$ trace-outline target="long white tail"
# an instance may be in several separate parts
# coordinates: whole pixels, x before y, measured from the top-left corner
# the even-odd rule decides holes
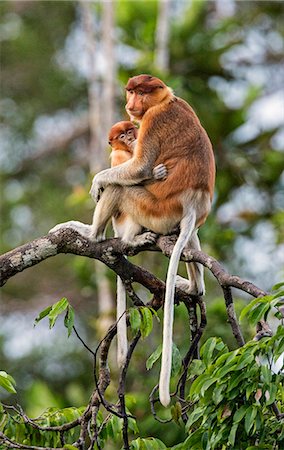
[[[195,212],[193,211],[183,218],[180,223],[180,234],[177,240],[172,253],[169,264],[166,283],[166,290],[164,308],[163,339],[161,368],[159,384],[159,396],[161,404],[166,407],[170,402],[170,380],[172,361],[172,341],[173,329],[174,307],[175,282],[181,253],[187,243],[195,228],[196,216]]]
[[[123,366],[126,360],[127,352],[128,348],[127,335],[127,327],[125,309],[126,311],[126,293],[125,288],[122,281],[120,277],[117,277],[117,362],[119,367]]]

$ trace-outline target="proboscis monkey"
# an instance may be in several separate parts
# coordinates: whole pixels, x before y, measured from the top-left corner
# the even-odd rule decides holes
[[[88,237],[95,240],[103,239],[106,225],[110,218],[118,211],[126,213],[130,219],[128,231],[123,237],[124,241],[131,242],[141,226],[160,234],[168,234],[179,224],[180,233],[171,256],[167,276],[164,309],[163,340],[162,360],[159,387],[160,402],[166,407],[170,401],[170,394],[169,390],[172,355],[172,342],[175,282],[181,253],[187,242],[195,249],[201,249],[197,233],[198,228],[204,223],[211,207],[215,178],[215,166],[213,150],[207,134],[190,105],[173,94],[172,90],[159,79],[150,75],[140,75],[130,78],[126,86],[127,98],[126,110],[132,119],[140,122],[139,133],[133,156],[130,160],[118,166],[102,171],[94,177],[90,193],[96,201],[102,195],[94,213],[92,226],[82,224],[77,230]],[[204,291],[203,266],[197,263],[186,264],[190,280],[189,292],[193,295],[201,295]],[[166,180],[143,185],[140,183],[152,177],[153,166],[163,164],[168,168],[168,175]]]
[[[129,121],[122,121],[115,124],[111,129],[109,133],[109,141],[112,151],[110,156],[111,160],[111,167],[114,167],[123,163],[132,158],[138,133],[138,128]],[[120,277],[117,277],[117,358],[118,366],[122,367],[125,362],[128,348],[127,341],[127,328],[125,312],[126,308],[126,290]],[[114,232],[116,237],[122,237],[127,230],[128,224],[127,214],[117,211],[112,220]],[[161,165],[153,169],[153,178],[158,180],[166,178],[167,172],[165,166]],[[142,231],[142,225],[141,227],[139,232]]]

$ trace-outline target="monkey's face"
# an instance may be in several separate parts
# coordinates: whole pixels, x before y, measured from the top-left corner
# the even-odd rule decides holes
[[[156,105],[160,103],[165,97],[167,93],[167,87],[162,81],[155,77],[148,75],[140,75],[129,79],[129,80],[126,86],[126,98],[127,102],[125,108],[130,117],[136,120],[141,120],[146,111],[151,107]]]
[[[129,121],[123,121],[114,125],[111,129],[109,135],[109,143],[112,148],[130,150],[138,135],[138,131],[136,127]]]

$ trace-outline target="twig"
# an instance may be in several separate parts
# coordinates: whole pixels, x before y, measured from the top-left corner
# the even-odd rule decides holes
[[[144,306],[144,304],[143,302],[134,291],[132,285],[132,283],[128,280],[127,279],[124,283],[125,288],[127,292],[127,293],[133,302],[134,306]]]
[[[242,333],[236,316],[233,299],[231,291],[232,290],[228,287],[222,286],[226,307],[228,317],[232,330],[233,334],[235,337],[237,342],[240,347],[244,345],[245,345],[245,341],[242,335]]]
[[[156,385],[152,390],[149,396],[150,406],[151,408],[151,412],[155,420],[156,420],[161,423],[168,423],[172,421],[172,418],[166,419],[162,419],[157,415],[154,404],[160,401],[159,400],[158,398],[154,398],[154,396],[157,391],[159,387],[159,385]]]
[[[4,433],[0,432],[0,444],[2,441],[2,444],[6,445],[6,444],[10,446],[6,448],[9,449],[16,449],[35,450],[65,450],[62,448],[46,447],[36,446],[32,446],[24,444],[20,444],[14,441],[7,437]]]
[[[190,340],[192,341],[196,334],[198,330],[198,323],[197,310],[196,306],[197,304],[196,300],[198,300],[194,297],[192,297],[192,300],[196,299],[195,300],[195,301],[188,302],[184,302],[187,309],[189,318],[190,336]],[[199,359],[199,351],[198,346],[197,344],[193,358],[198,359]]]
[[[23,419],[24,423],[31,425],[32,427],[41,431],[43,431],[64,432],[69,430],[79,425],[80,425],[81,417],[78,418],[71,422],[69,422],[59,426],[45,426],[37,424],[34,419],[29,418],[24,412],[20,405],[17,405],[19,409],[11,405],[6,405],[2,403],[0,404],[6,409],[10,409],[16,412]],[[40,416],[37,420],[43,420]],[[15,420],[14,416],[12,420]],[[21,423],[18,420],[17,423]]]
[[[200,324],[192,340],[191,345],[188,351],[183,360],[183,364],[184,370],[178,382],[177,387],[180,391],[180,397],[184,402],[185,396],[185,386],[187,375],[189,365],[193,358],[202,335],[207,323],[206,312],[206,306],[201,297],[198,297],[197,301],[200,309]],[[183,420],[187,420],[187,418],[183,416]]]
[[[141,336],[141,332],[139,331],[131,343],[127,352],[126,360],[124,364],[120,373],[118,390],[118,394],[120,405],[120,411],[123,417],[123,435],[124,449],[129,450],[128,431],[128,417],[131,417],[126,413],[125,404],[125,386],[127,370],[134,350]]]

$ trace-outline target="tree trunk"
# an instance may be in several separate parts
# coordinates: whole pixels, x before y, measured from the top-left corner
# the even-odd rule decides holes
[[[169,71],[169,50],[168,50],[170,31],[170,14],[171,0],[159,0],[158,7],[158,12],[156,30],[156,44],[155,65],[158,69],[166,73]]]
[[[116,69],[113,34],[114,36],[114,5],[112,1],[102,2],[102,13],[101,34],[94,32],[94,18],[92,10],[92,3],[82,0],[81,3],[82,8],[83,24],[86,36],[89,58],[89,67],[90,65],[88,96],[89,98],[89,121],[90,129],[89,158],[90,172],[94,174],[109,166],[107,150],[108,132],[113,123],[114,111],[114,92]],[[109,281],[106,275],[107,271],[107,267],[98,261],[95,261],[95,269],[97,276],[98,311],[100,316],[99,327],[100,334],[104,335],[106,330],[112,322],[113,302]],[[104,64],[99,64],[99,60]]]

